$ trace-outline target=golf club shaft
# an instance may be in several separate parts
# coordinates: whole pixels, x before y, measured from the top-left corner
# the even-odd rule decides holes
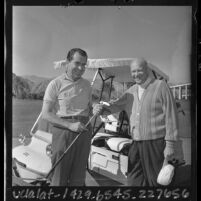
[[[62,159],[67,152],[75,142],[82,133],[81,131],[75,138],[64,152],[57,161],[51,169],[46,176],[47,179],[49,176],[53,171],[58,164]],[[91,122],[96,115],[93,115],[86,124],[85,127],[87,127]]]

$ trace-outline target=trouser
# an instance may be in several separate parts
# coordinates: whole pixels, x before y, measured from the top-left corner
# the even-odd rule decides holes
[[[164,160],[164,155],[165,141],[163,137],[159,139],[143,141],[133,141],[130,148],[128,156],[128,166],[127,185],[130,186],[159,186],[159,184],[157,184],[157,178],[160,171],[162,167]]]
[[[89,131],[86,131],[81,134],[67,152],[63,158],[58,164],[54,170],[51,176],[51,186],[83,186],[85,181],[87,163],[90,149],[91,137],[91,126],[88,126]],[[51,131],[53,133],[52,146],[53,154],[51,159],[52,161],[52,167],[60,157],[78,134],[66,129],[64,129],[54,126],[52,126]]]

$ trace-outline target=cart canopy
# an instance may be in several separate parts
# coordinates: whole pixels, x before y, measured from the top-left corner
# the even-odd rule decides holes
[[[88,59],[88,65],[86,66],[86,70],[94,72],[99,69],[101,69],[102,73],[107,77],[113,76],[114,77],[114,81],[119,82],[133,82],[130,71],[130,65],[134,58],[105,58],[101,59]],[[148,62],[148,65],[149,67],[154,73],[157,77],[159,79],[165,79],[167,82],[169,79],[169,77],[157,67],[154,65]],[[66,60],[63,60],[59,61],[55,61],[54,64],[54,68],[56,69],[64,67],[66,67]]]
[[[112,76],[114,76],[114,81],[121,82],[132,82],[133,80],[131,76],[130,69],[130,65],[133,60],[133,58],[107,58],[103,59],[88,59],[88,64],[86,69],[88,70],[92,70],[101,69],[103,74],[107,77]],[[148,62],[148,65],[151,70],[154,71],[155,75],[160,79],[165,79],[167,82],[169,79],[169,77],[157,67],[152,64]]]

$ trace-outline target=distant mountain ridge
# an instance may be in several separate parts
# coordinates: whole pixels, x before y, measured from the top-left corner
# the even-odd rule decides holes
[[[41,93],[45,92],[47,86],[52,79],[46,79],[38,83],[36,81],[36,84],[32,86],[31,93],[36,93],[34,94]]]
[[[38,83],[43,82],[45,80],[50,80],[51,78],[37,76],[35,75],[25,75],[21,76],[21,77],[29,80],[33,82]]]
[[[46,78],[34,76],[17,76],[17,75],[13,73],[12,79],[13,81],[12,89],[12,93],[13,97],[21,99],[27,99],[25,98],[32,99],[42,99],[46,88],[49,83],[53,78]]]

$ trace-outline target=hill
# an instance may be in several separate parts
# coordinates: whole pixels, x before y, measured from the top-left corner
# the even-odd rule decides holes
[[[18,76],[13,73],[12,80],[13,85],[11,86],[13,86],[12,91],[13,96],[17,98],[26,98],[27,96],[27,94],[29,94],[31,90],[32,86],[34,83],[31,81],[27,79],[21,78],[23,77]]]
[[[46,88],[51,79],[34,76],[24,76],[26,77],[17,76],[17,75],[13,73],[13,78],[12,76],[13,81],[12,88],[13,86],[12,93],[15,98],[22,99],[27,99],[25,98],[32,99],[42,99]]]
[[[38,83],[37,83],[34,85],[33,86],[31,90],[31,93],[34,94],[44,93],[45,91],[47,86],[51,80],[52,79],[46,79],[42,81]]]
[[[45,80],[50,80],[51,78],[42,77],[33,75],[23,75],[25,76],[20,76],[23,78],[31,81],[37,84],[38,83],[40,83],[44,81]]]

